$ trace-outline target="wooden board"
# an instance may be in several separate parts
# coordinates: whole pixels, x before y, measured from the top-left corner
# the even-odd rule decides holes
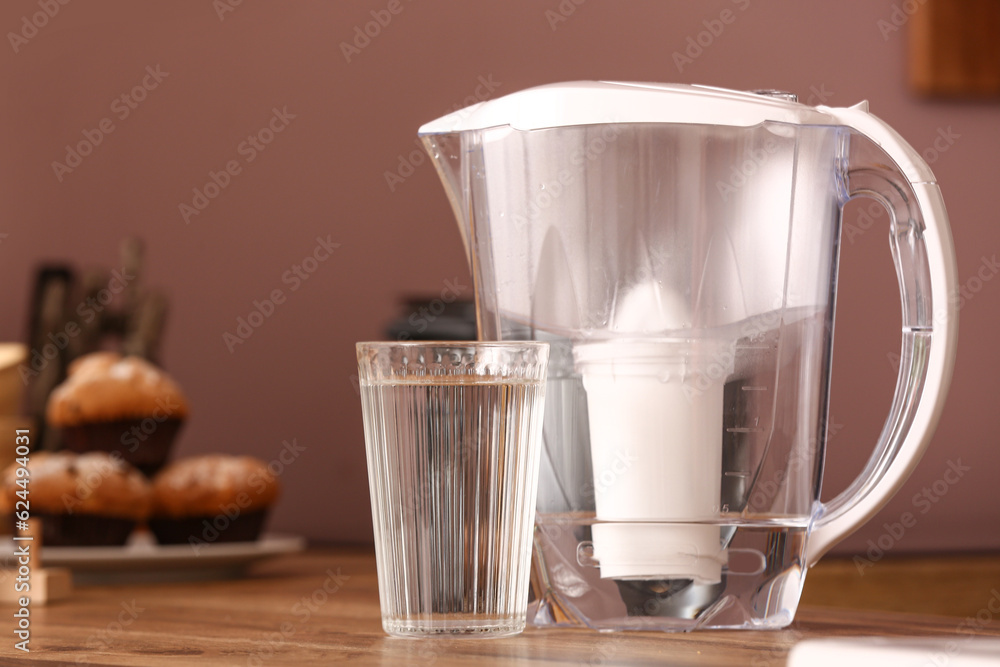
[[[913,89],[922,95],[958,97],[1000,97],[1000,3],[995,0],[909,0],[894,4],[895,15],[889,17],[884,28],[909,23],[910,65],[910,81]]]
[[[811,637],[952,635],[958,643],[971,636],[960,631],[961,618],[865,611],[804,608],[791,628],[779,631],[715,631],[686,634],[634,633],[602,633],[581,629],[533,629],[513,638],[486,640],[405,640],[388,638],[381,629],[374,556],[370,547],[308,551],[255,566],[251,577],[237,581],[80,587],[69,600],[33,611],[31,654],[15,652],[10,638],[0,645],[0,664],[13,664],[8,658],[18,655],[18,664],[74,664],[79,661],[92,665],[328,665],[347,660],[354,664],[459,666],[473,664],[479,667],[502,664],[573,665],[783,665],[789,648],[799,640]],[[940,585],[934,568],[905,582],[904,587],[925,587],[947,596],[947,584]],[[1000,613],[995,622],[985,624],[976,634],[1000,636]],[[878,564],[885,572],[893,566],[887,561]]]

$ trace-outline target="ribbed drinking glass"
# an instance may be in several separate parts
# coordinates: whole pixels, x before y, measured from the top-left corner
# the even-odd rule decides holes
[[[383,626],[387,633],[399,636],[439,635],[500,636],[518,633],[524,628],[532,545],[548,346],[544,343],[513,342],[357,343],[357,350]]]

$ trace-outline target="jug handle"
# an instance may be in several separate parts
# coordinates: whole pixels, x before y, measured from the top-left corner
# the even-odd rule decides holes
[[[861,159],[852,159],[843,171],[846,189],[841,206],[853,197],[864,196],[879,200],[890,213],[890,242],[902,299],[903,335],[899,373],[891,410],[874,451],[861,474],[849,487],[819,509],[806,547],[805,566],[813,566],[828,549],[872,518],[905,483],[929,444],[943,408],[951,380],[957,343],[958,324],[957,265],[947,214],[941,193],[930,167],[900,135],[868,111],[867,102],[848,108],[823,108],[842,124],[868,139],[871,145],[851,146],[851,157],[857,149]]]

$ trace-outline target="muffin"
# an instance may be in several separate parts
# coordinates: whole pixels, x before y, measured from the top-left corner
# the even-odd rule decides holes
[[[116,546],[124,544],[137,523],[144,521],[150,514],[152,495],[150,484],[138,470],[121,460],[119,455],[102,452],[80,454],[64,452],[38,452],[31,454],[28,466],[30,477],[30,515],[32,520],[41,519],[43,542],[50,546]],[[0,495],[4,496],[6,504],[13,505],[19,487],[16,483],[17,463],[8,467],[0,477]]]
[[[269,510],[277,498],[280,490],[278,482],[263,461],[252,457],[215,454],[182,459],[167,466],[153,480],[153,514],[148,526],[161,544],[189,543],[193,546],[216,542],[254,541],[258,538]]]
[[[4,536],[11,535],[14,531],[15,511],[14,498],[8,496],[5,489],[2,485],[2,476],[0,476],[0,536]]]
[[[124,357],[114,352],[97,352],[80,357],[70,365],[67,379],[51,393],[47,407],[47,422],[61,429],[65,448],[75,452],[101,451],[114,452],[148,476],[155,474],[167,460],[170,448],[188,413],[187,400],[176,383],[162,370],[145,360],[137,357]]]

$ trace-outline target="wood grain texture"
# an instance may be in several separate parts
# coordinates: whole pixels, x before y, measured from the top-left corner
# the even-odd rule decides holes
[[[954,616],[962,618],[976,615],[997,593],[998,601],[995,605],[1000,606],[1000,554],[966,554],[961,555],[911,556],[896,557],[874,562],[844,558],[826,558],[808,573],[801,604],[805,605]],[[1000,616],[995,622],[1000,627]]]
[[[378,665],[497,665],[506,664],[599,665],[783,665],[790,646],[803,638],[860,635],[904,636],[938,634],[959,634],[960,618],[882,612],[802,608],[796,622],[787,630],[758,632],[737,631],[682,634],[636,633],[600,633],[579,629],[529,629],[517,637],[492,640],[390,639],[381,630],[374,557],[368,548],[320,549],[260,564],[243,580],[192,583],[79,587],[70,600],[33,610],[31,654],[15,652],[7,630],[0,651],[0,664],[181,665],[327,665],[343,662]],[[942,582],[933,568],[904,582],[906,587],[937,585]],[[977,632],[1000,637],[1000,616]],[[879,563],[887,572],[892,563]]]
[[[909,21],[910,67],[910,84],[916,92],[930,96],[989,97],[1000,96],[1000,4],[995,0],[922,0],[918,3],[912,0],[907,3],[899,3],[893,8],[898,15],[888,19],[894,24]]]

